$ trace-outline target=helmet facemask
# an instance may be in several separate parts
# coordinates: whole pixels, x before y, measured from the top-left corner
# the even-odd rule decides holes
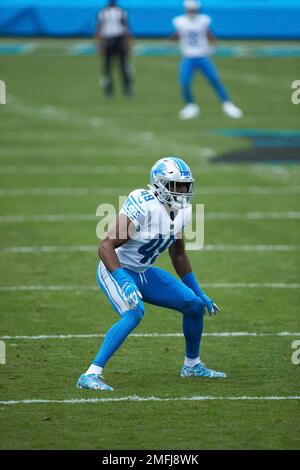
[[[170,180],[160,175],[153,184],[154,188],[152,188],[161,202],[168,205],[177,210],[186,208],[191,205],[194,194],[195,183],[193,178],[186,180],[178,181]]]

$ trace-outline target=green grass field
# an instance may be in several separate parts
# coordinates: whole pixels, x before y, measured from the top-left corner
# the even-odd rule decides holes
[[[0,257],[1,261],[0,284],[0,334],[6,345],[6,364],[0,365],[0,449],[300,449],[300,423],[299,402],[300,366],[292,363],[292,342],[300,338],[299,309],[299,217],[300,167],[292,163],[256,164],[218,164],[211,162],[214,156],[251,147],[251,143],[243,138],[221,135],[221,129],[299,131],[299,107],[291,103],[291,82],[299,78],[298,58],[215,58],[220,73],[234,100],[245,112],[244,119],[233,121],[223,115],[215,95],[201,77],[195,79],[196,95],[202,109],[202,116],[190,122],[180,122],[176,115],[182,105],[177,82],[177,57],[135,57],[136,95],[131,101],[122,96],[119,85],[115,100],[105,100],[99,87],[99,64],[94,56],[69,56],[65,48],[81,41],[40,40],[38,49],[31,54],[1,56],[1,78],[7,84],[7,105],[0,105]],[[222,310],[217,318],[206,318],[201,357],[208,366],[228,372],[227,380],[182,380],[179,375],[184,355],[184,338],[164,334],[181,332],[181,318],[179,313],[149,306],[135,334],[160,333],[160,337],[130,337],[105,370],[105,380],[115,388],[111,394],[90,393],[76,389],[75,382],[94,357],[102,340],[88,335],[103,334],[117,318],[103,294],[97,288],[95,273],[97,263],[96,208],[102,202],[117,204],[119,195],[138,187],[147,187],[150,166],[158,159],[169,154],[181,155],[190,164],[196,176],[197,188],[196,202],[206,204],[205,250],[189,252],[195,273]],[[91,398],[123,398],[141,396],[145,401],[132,400],[87,402]],[[157,265],[172,270],[168,257],[165,253]],[[59,402],[27,403],[23,400],[55,400]],[[242,332],[244,336],[219,335],[228,332]],[[40,335],[54,336],[50,338],[35,338]],[[193,396],[207,399],[187,400]],[[151,397],[168,400],[145,400]],[[64,339],[57,335],[74,335]],[[260,213],[254,219],[249,213]],[[84,402],[67,403],[72,399]]]

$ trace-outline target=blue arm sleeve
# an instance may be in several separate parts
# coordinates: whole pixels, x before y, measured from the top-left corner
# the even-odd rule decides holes
[[[182,278],[183,283],[191,289],[192,289],[195,294],[199,297],[201,297],[202,294],[203,296],[203,292],[200,287],[196,278],[195,274],[192,272],[190,272]]]

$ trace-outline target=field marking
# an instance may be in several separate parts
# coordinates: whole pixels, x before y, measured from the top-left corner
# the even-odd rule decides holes
[[[38,197],[43,196],[86,196],[91,194],[100,195],[115,195],[116,193],[123,194],[128,194],[131,190],[128,188],[118,188],[117,190],[114,188],[27,188],[13,188],[9,189],[0,189],[0,197],[13,197],[36,196]]]
[[[71,56],[86,55],[96,55],[96,48],[94,44],[89,41],[74,42],[73,44],[67,43],[61,43],[41,42],[34,39],[34,42],[26,43],[19,41],[5,41],[0,43],[0,54],[9,54],[14,55],[22,53],[42,54],[46,50],[54,53],[58,52],[62,54]],[[254,46],[245,43],[240,45],[223,45],[214,47],[213,51],[215,55],[224,59],[232,59],[238,57],[249,57],[262,58],[269,57],[273,58],[282,57],[298,57],[300,54],[299,47],[295,44],[288,45],[279,43],[278,45],[266,45],[262,44]],[[179,55],[179,49],[177,45],[171,45],[167,44],[166,40],[155,43],[146,43],[142,40],[135,44],[133,48],[133,55],[140,56],[166,57]]]
[[[131,157],[135,158],[140,156],[142,147],[146,143],[158,152],[160,151],[160,142],[154,133],[148,131],[144,132],[137,132],[133,133],[130,129],[124,127],[124,123],[117,125],[113,115],[105,115],[105,117],[93,116],[85,116],[79,113],[77,114],[66,109],[51,105],[39,107],[12,95],[8,95],[8,102],[11,108],[20,116],[28,116],[40,121],[43,120],[64,124],[71,124],[80,128],[81,132],[83,128],[93,128],[96,130],[103,129],[103,124],[106,123],[105,134],[115,142],[122,138],[122,140],[131,146],[130,153],[124,146],[114,147],[115,157],[118,157],[126,153],[126,158]],[[66,150],[60,148],[50,149],[42,147],[37,148],[3,147],[0,152],[0,157],[39,157],[58,157],[65,158]],[[99,157],[99,151],[94,147],[80,147],[78,154],[74,153],[74,149],[69,150],[71,157]],[[200,157],[205,155],[200,153]],[[138,148],[139,144],[141,148]]]
[[[12,215],[0,216],[0,223],[8,223],[31,222],[66,222],[87,221],[97,221],[96,215],[92,214],[68,214],[54,215],[56,214],[50,215]]]
[[[247,212],[243,213],[225,212],[211,212],[206,214],[205,217],[206,220],[256,220],[277,219],[300,219],[300,212],[294,211],[287,211],[285,212]]]
[[[58,335],[21,335],[9,336],[11,335],[0,336],[0,340],[39,340],[58,339],[62,340],[69,339],[81,339],[104,338],[106,334],[60,334]],[[241,337],[286,337],[295,336],[300,337],[300,332],[286,332],[268,333],[246,332],[215,332],[213,333],[203,333],[203,336],[212,337],[232,338]],[[138,338],[182,338],[184,333],[132,333],[128,336]]]
[[[6,56],[9,55],[13,56],[18,55],[30,54],[36,51],[37,47],[38,47],[36,43],[31,42],[25,43],[17,42],[13,41],[15,42],[1,42],[0,45],[0,56],[2,55]]]
[[[24,142],[29,141],[35,140],[33,141],[47,142],[71,140],[74,141],[86,141],[90,142],[91,138],[97,137],[97,134],[95,130],[90,130],[80,131],[78,128],[78,131],[62,131],[58,130],[46,131],[40,131],[39,129],[35,131],[21,131],[17,133],[14,131],[5,131],[5,134],[1,136],[2,142],[7,141],[11,141],[15,144],[17,136],[18,142],[22,141]]]
[[[53,166],[29,165],[27,166],[5,165],[0,167],[2,174],[14,174],[21,173],[34,175],[53,174],[66,175],[99,174],[101,175],[106,174],[133,174],[135,175],[140,174],[144,174],[148,171],[145,167],[128,165],[126,167],[110,165],[99,165],[93,166],[75,165]]]
[[[81,175],[102,175],[119,175],[123,172],[132,175],[143,175],[148,174],[150,168],[133,165],[126,166],[104,165],[50,165],[1,165],[1,175],[42,175]],[[294,182],[294,178],[299,176],[300,168],[296,167],[290,168],[285,168],[274,165],[253,164],[246,170],[255,176],[265,181],[287,186],[290,182]],[[218,173],[225,175],[239,175],[245,170],[240,167],[234,167],[218,164]],[[207,174],[209,175],[214,173],[217,168],[210,166],[193,166],[193,174]]]
[[[286,211],[284,212],[247,212],[243,213],[225,212],[210,212],[205,215],[205,220],[275,220],[300,219],[300,212],[296,211]],[[0,215],[0,223],[41,222],[77,222],[92,221],[97,222],[97,216],[93,214],[43,214],[39,215]]]
[[[0,197],[13,197],[36,196],[86,196],[92,194],[115,195],[116,193],[121,194],[126,194],[130,192],[130,188],[119,187],[99,188],[76,187],[72,188],[68,187],[54,188],[30,187],[32,188],[0,188]],[[199,195],[239,195],[243,194],[248,195],[266,195],[289,194],[296,194],[300,193],[300,186],[294,185],[289,185],[281,188],[275,187],[255,186],[243,187],[201,187],[199,191]]]
[[[71,113],[62,108],[50,105],[46,105],[41,107],[32,104],[12,95],[8,95],[8,101],[10,106],[15,112],[21,116],[28,116],[38,120],[47,120],[53,121],[57,123],[71,123],[80,127],[88,127],[101,128],[103,125],[104,119],[98,116],[87,116],[85,117],[77,114],[77,115]]]
[[[148,173],[149,168],[145,166],[141,166],[125,165],[127,167],[107,165],[48,165],[24,165],[20,166],[14,165],[1,165],[1,174],[34,174],[80,174],[122,174],[122,172],[133,174],[143,174]],[[260,176],[271,180],[280,178],[288,181],[291,175],[299,175],[299,167],[285,168],[279,165],[266,165],[262,163],[254,164],[247,168],[247,172],[253,173]],[[239,174],[244,172],[246,168],[240,167],[231,167],[230,165],[218,164],[217,168],[219,172],[226,174]],[[193,166],[193,173],[198,174],[213,174],[216,170],[215,166],[204,165],[202,166]]]
[[[17,158],[64,158],[67,156],[86,158],[95,157],[99,157],[99,149],[97,145],[91,147],[85,147],[81,146],[69,149],[60,147],[59,148],[51,147],[50,148],[40,147],[25,148],[19,147],[14,148],[12,147],[1,147],[0,152],[0,158],[6,159]],[[134,148],[129,151],[126,147],[120,147],[114,146],[114,155],[117,156],[126,154],[126,158],[131,156],[134,158],[140,156],[141,152],[140,148]],[[127,140],[129,140],[129,136],[127,134]],[[108,132],[106,128],[105,133]],[[144,141],[145,143],[145,139],[140,139]],[[138,142],[138,135],[137,140]]]
[[[207,245],[202,248],[202,245],[192,244],[186,243],[186,249],[190,251],[196,251],[200,250],[210,252],[261,252],[261,253],[266,252],[294,252],[300,251],[300,245],[221,245],[223,244],[217,245]]]
[[[13,285],[9,286],[0,286],[0,292],[13,292],[36,291],[78,291],[99,290],[99,287],[95,285],[30,285],[20,285],[18,286]],[[203,287],[208,288],[214,288],[237,289],[245,288],[249,289],[254,288],[258,288],[287,289],[300,289],[300,283],[236,283],[218,282],[213,283],[202,283]]]
[[[196,251],[200,250],[206,252],[257,252],[261,253],[268,252],[296,252],[300,251],[300,245],[222,245],[224,244],[216,245],[205,245],[203,248],[202,245],[192,244],[186,243],[186,249],[190,251]],[[0,248],[0,253],[11,254],[32,254],[55,253],[95,253],[98,249],[98,245],[76,245],[72,246],[15,246]]]
[[[87,403],[91,404],[113,402],[176,402],[181,401],[185,402],[192,401],[276,401],[299,400],[300,396],[226,396],[203,396],[181,397],[154,397],[156,396],[143,397],[132,395],[134,396],[103,398],[85,398],[79,399],[77,398],[60,400],[42,399],[9,400],[0,401],[0,405],[15,405],[54,404],[83,404]]]

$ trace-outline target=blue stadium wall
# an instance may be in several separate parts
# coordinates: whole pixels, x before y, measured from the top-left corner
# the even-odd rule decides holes
[[[0,0],[0,36],[56,36],[60,37],[75,36],[88,37],[92,35],[95,27],[96,12],[106,4],[107,0]],[[214,32],[221,38],[249,38],[300,39],[300,0],[202,0],[203,11],[212,16]],[[119,3],[129,11],[130,24],[134,34],[138,37],[166,37],[172,32],[172,18],[181,13],[183,0],[120,0]]]

